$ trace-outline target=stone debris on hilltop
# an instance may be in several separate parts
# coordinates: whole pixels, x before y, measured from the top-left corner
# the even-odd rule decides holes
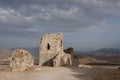
[[[33,66],[34,64],[34,59],[30,53],[29,51],[22,49],[15,49],[13,52],[11,59],[10,57],[10,62],[9,66],[11,67],[12,71],[24,71]]]

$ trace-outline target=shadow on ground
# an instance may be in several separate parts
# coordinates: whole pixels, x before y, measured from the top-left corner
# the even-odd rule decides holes
[[[94,68],[90,69],[84,68],[80,68],[76,66],[72,66],[67,68],[71,69],[73,72],[78,73],[76,74],[70,74],[73,76],[77,78],[79,79],[77,80],[120,80],[120,69],[92,69]]]

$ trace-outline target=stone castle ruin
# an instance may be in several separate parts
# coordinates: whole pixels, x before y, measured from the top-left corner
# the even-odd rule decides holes
[[[72,61],[71,54],[68,54],[63,51],[63,34],[61,33],[57,34],[46,34],[41,38],[39,46],[39,66],[52,66],[56,67],[57,66],[72,65]],[[15,49],[14,51],[13,49],[12,55],[10,59],[10,63],[9,65],[13,72],[14,71],[24,71],[30,68],[31,67],[33,67],[34,63],[34,59],[30,52],[26,50],[22,49]]]
[[[71,65],[72,64],[71,55],[69,54],[64,53],[63,48],[63,34],[61,33],[57,34],[47,34],[45,35],[41,38],[39,48],[40,48],[39,55],[39,66],[47,66],[45,65],[50,66],[56,66],[67,65]]]

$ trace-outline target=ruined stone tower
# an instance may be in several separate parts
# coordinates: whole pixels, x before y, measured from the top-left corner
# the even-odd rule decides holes
[[[61,33],[58,34],[46,34],[42,37],[40,41],[39,48],[40,49],[39,52],[39,66],[44,66],[45,65],[49,66],[53,64],[52,62],[54,58],[54,56],[55,58],[57,54],[60,54],[58,53],[63,51],[63,34]]]

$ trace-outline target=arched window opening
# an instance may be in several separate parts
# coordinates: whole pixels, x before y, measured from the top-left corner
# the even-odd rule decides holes
[[[47,47],[47,49],[50,50],[50,44],[48,42]]]
[[[63,42],[61,39],[61,47]]]

